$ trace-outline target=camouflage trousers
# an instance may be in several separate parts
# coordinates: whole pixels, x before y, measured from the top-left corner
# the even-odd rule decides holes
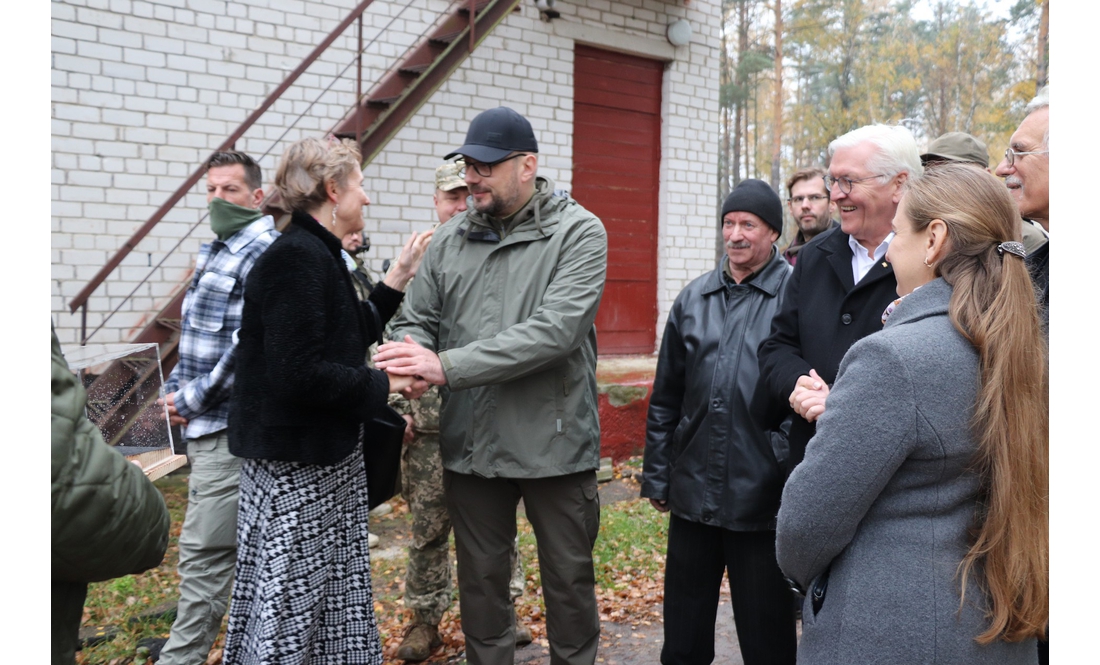
[[[414,612],[414,624],[422,623],[437,626],[452,603],[453,578],[448,539],[452,529],[446,506],[443,487],[443,471],[438,433],[417,433],[412,442],[408,443],[402,452],[401,469],[402,494],[408,504],[412,518],[412,542],[409,548],[406,574],[405,606]],[[510,582],[510,595],[513,600],[522,595],[525,583],[522,564],[518,555],[518,538],[512,553],[512,574]]]

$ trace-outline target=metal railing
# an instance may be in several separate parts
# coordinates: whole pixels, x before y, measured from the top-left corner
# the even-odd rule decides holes
[[[363,44],[363,13],[375,0],[362,0],[285,79],[214,152],[232,149],[235,144],[297,80],[353,23],[357,23],[358,48],[354,57],[292,122],[260,157],[258,161],[269,155],[298,123],[335,84],[340,81],[352,66],[356,64],[356,103],[332,126],[337,128],[364,99],[362,76],[362,54],[417,0],[409,0],[367,44]],[[151,231],[179,202],[204,175],[205,169],[201,165],[184,182],[124,244],[69,303],[70,314],[81,309],[81,345],[85,344],[95,334],[153,277],[164,263],[207,218],[207,213],[193,224],[179,240],[118,305],[108,313],[91,333],[87,333],[87,315],[89,297],[105,282],[108,277]],[[269,194],[263,203],[268,204],[272,198]],[[358,127],[357,136],[361,135],[364,128]]]

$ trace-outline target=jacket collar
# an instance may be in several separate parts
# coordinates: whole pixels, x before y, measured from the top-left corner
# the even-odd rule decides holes
[[[291,223],[300,229],[310,233],[321,240],[332,253],[343,263],[343,259],[340,253],[342,246],[340,240],[333,234],[325,228],[309,214],[301,211],[295,211],[292,215]]]
[[[459,226],[457,233],[471,241],[498,243],[505,240],[528,241],[552,235],[556,231],[559,221],[556,212],[570,201],[565,198],[554,196],[554,184],[549,178],[537,176],[534,196],[516,215],[510,232],[502,239],[497,225],[489,218],[477,212],[472,206],[468,208],[463,219],[457,220]]]
[[[949,304],[953,289],[941,276],[923,285],[902,299],[886,322],[884,328],[910,323],[932,316],[944,316],[948,314]]]
[[[838,226],[814,238],[811,243],[819,243],[820,250],[826,255],[826,259],[845,288],[849,292],[857,288],[862,288],[887,276],[893,277],[892,267],[884,260],[876,262],[858,284],[853,283],[852,266],[852,252],[849,242],[849,235],[843,232]]]
[[[753,280],[744,285],[757,288],[773,298],[783,286],[785,276],[790,269],[789,265],[779,252],[777,247],[773,244],[771,257],[765,265],[756,275]],[[709,274],[702,293],[706,295],[724,290],[727,286],[723,271],[729,256],[723,255],[718,262],[716,269]]]
[[[274,218],[270,215],[265,215],[234,234],[224,242],[227,248],[231,253],[235,254],[246,247],[253,241],[266,232],[274,230]]]

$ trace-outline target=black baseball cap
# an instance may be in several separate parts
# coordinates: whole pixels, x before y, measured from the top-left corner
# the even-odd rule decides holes
[[[471,121],[466,137],[465,144],[443,158],[448,159],[461,155],[486,164],[493,164],[502,160],[514,152],[525,152],[538,153],[538,146],[530,122],[516,111],[504,106],[482,112]]]

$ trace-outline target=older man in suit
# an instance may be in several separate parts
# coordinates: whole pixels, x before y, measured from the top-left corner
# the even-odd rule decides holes
[[[774,319],[769,337],[762,342],[758,353],[761,375],[753,410],[761,417],[763,425],[776,430],[792,409],[795,413],[789,436],[788,471],[798,464],[825,408],[825,401],[844,354],[854,342],[882,328],[882,312],[897,297],[895,277],[885,255],[892,236],[892,220],[907,178],[924,173],[916,143],[910,131],[902,126],[868,125],[837,138],[829,146],[830,163],[825,182],[840,216],[840,226],[815,237],[802,248],[793,274],[787,284],[782,306]]]

